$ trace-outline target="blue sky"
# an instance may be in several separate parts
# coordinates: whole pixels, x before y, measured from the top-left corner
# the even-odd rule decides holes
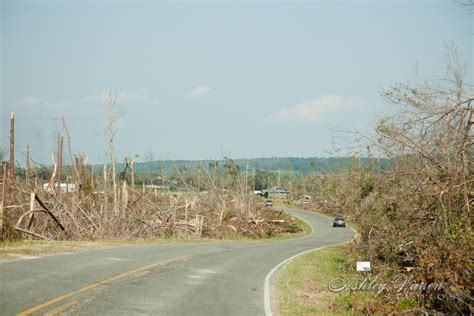
[[[120,156],[154,152],[157,158],[180,159],[220,158],[223,154],[238,158],[282,156],[329,156],[334,147],[350,145],[351,140],[338,137],[338,130],[358,129],[369,134],[378,116],[391,112],[391,108],[380,96],[380,89],[398,81],[413,81],[415,67],[428,78],[444,76],[445,43],[455,44],[463,61],[470,63],[474,60],[472,34],[473,16],[454,1],[390,2],[305,2],[298,3],[264,2],[253,3],[245,2],[103,2],[1,1],[1,120],[0,143],[7,150],[8,113],[14,108],[16,113],[16,142],[19,162],[23,162],[21,152],[29,143],[33,159],[46,162],[55,148],[57,133],[65,132],[57,118],[64,114],[71,131],[74,151],[85,153],[91,162],[104,162],[108,142],[103,129],[108,116],[100,96],[108,86],[118,91],[118,105],[125,112],[118,122],[116,149]],[[472,79],[472,70],[468,67],[467,78]]]

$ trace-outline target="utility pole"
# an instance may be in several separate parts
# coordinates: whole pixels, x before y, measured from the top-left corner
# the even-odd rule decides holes
[[[10,114],[10,167],[10,171],[9,173],[10,177],[10,181],[13,181],[14,173],[14,119],[15,114],[13,110]]]
[[[6,162],[3,162],[3,179],[2,194],[2,198],[0,202],[0,241],[3,241],[4,225],[3,216],[4,218],[4,213],[5,195],[6,179],[7,171],[7,167]]]

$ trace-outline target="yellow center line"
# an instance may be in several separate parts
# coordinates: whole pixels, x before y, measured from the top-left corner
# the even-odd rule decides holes
[[[44,308],[57,303],[71,297],[109,283],[113,282],[131,275],[138,272],[164,265],[177,261],[190,259],[193,256],[189,255],[184,255],[167,260],[159,262],[134,270],[113,277],[90,285],[60,296],[46,302],[37,305],[27,309],[17,314],[17,316],[26,316],[31,314]]]
[[[61,312],[62,312],[68,309],[79,302],[79,300],[75,300],[64,304],[54,309],[49,312],[43,314],[43,316],[55,316]]]
[[[138,272],[133,275],[136,277],[140,277],[148,274],[152,271],[149,270],[148,271],[144,271]]]

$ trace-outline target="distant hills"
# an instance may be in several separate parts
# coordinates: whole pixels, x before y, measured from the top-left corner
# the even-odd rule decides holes
[[[297,172],[308,173],[315,172],[321,174],[348,171],[354,163],[366,166],[372,163],[382,170],[387,170],[391,164],[388,159],[359,158],[343,157],[330,157],[326,158],[310,157],[306,158],[296,157],[274,157],[270,158],[242,159],[231,159],[242,171],[248,170],[251,173],[257,170],[289,172]],[[173,173],[177,169],[184,169],[191,170],[197,168],[207,168],[213,163],[217,163],[218,170],[223,170],[225,164],[231,160],[162,160],[150,162],[135,162],[135,173],[152,173],[163,172],[167,174]],[[124,170],[125,164],[121,163],[118,170]],[[99,165],[94,168],[101,168]]]

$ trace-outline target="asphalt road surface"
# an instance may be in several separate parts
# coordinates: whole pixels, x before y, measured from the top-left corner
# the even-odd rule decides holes
[[[0,263],[0,315],[133,315],[137,314],[152,315],[263,315],[276,312],[271,294],[276,275],[269,272],[288,258],[311,249],[341,243],[350,239],[355,234],[350,228],[333,228],[331,219],[312,213],[293,210],[286,211],[305,220],[312,226],[313,232],[303,237],[278,241],[231,241],[196,243],[138,245],[66,254],[53,255],[34,259]]]

